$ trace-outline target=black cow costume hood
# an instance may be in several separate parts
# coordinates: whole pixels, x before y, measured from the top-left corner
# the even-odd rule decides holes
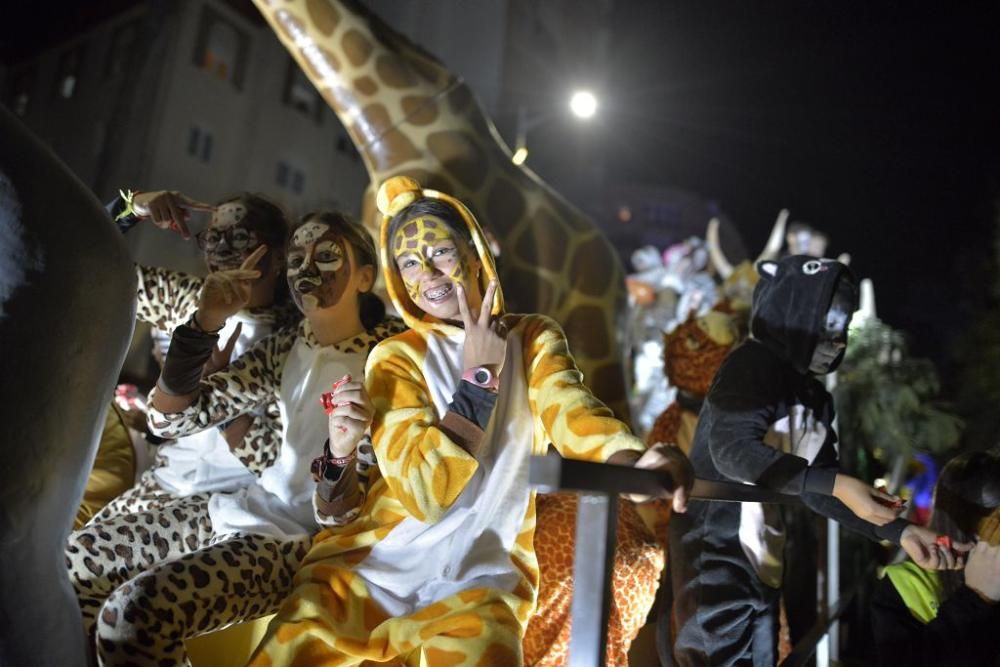
[[[852,311],[857,308],[858,291],[856,278],[847,266],[835,260],[796,255],[776,261],[760,261],[756,266],[760,279],[753,293],[750,330],[752,336],[770,350],[790,363],[801,374],[807,373],[828,310],[838,289],[848,290],[852,297]],[[837,368],[843,359],[843,350],[830,367],[831,372]]]

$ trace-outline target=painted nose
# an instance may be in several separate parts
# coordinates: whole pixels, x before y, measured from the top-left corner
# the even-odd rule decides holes
[[[421,271],[421,277],[435,278],[443,273],[439,269],[433,262],[427,261],[422,264]]]

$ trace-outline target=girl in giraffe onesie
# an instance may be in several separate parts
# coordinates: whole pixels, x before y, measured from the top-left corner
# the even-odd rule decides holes
[[[253,665],[312,663],[354,665],[367,660],[396,664],[521,666],[521,638],[534,605],[539,576],[533,546],[535,499],[528,483],[528,457],[547,453],[550,442],[563,456],[667,470],[680,482],[673,501],[682,510],[691,479],[688,461],[679,450],[665,446],[648,450],[583,384],[559,325],[542,315],[505,315],[492,257],[476,220],[462,203],[446,194],[422,189],[412,178],[394,177],[381,186],[377,199],[382,216],[381,248],[387,292],[411,329],[378,345],[369,357],[365,381],[375,407],[372,435],[380,476],[373,481],[357,521],[321,532],[296,579],[297,584],[255,655]]]
[[[126,514],[91,524],[71,535],[66,550],[71,582],[78,596],[86,632],[95,635],[99,664],[185,664],[184,639],[273,613],[291,589],[292,578],[321,523],[340,523],[354,517],[367,486],[367,473],[374,462],[366,433],[372,410],[360,382],[368,352],[378,341],[402,330],[398,320],[386,320],[381,302],[367,294],[375,281],[376,246],[362,227],[335,213],[308,214],[290,236],[287,279],[294,300],[306,318],[258,342],[226,369],[203,378],[204,365],[218,342],[218,331],[246,302],[266,246],[259,247],[236,269],[212,273],[205,283],[196,313],[174,332],[157,387],[151,395],[150,428],[161,437],[176,437],[208,429],[276,400],[278,409],[269,422],[281,434],[273,464],[247,486],[235,492],[177,499],[154,509]],[[345,380],[334,393],[328,419],[319,399],[337,380]],[[310,474],[310,462],[322,451],[319,488]]]

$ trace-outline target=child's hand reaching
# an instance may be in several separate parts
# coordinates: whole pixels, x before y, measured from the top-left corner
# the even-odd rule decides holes
[[[903,509],[905,504],[902,499],[871,486],[860,480],[844,474],[837,474],[834,486],[833,495],[842,502],[860,518],[878,526],[882,526],[896,519]]]
[[[954,543],[945,536],[940,536],[930,529],[916,525],[909,525],[902,533],[900,545],[917,565],[925,569],[934,570],[960,569],[964,566],[966,554],[972,548],[973,544]]]

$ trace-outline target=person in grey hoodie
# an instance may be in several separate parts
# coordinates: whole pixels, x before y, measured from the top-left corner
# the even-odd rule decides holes
[[[901,519],[902,501],[839,471],[832,396],[817,377],[834,371],[843,359],[851,316],[857,305],[857,282],[850,270],[838,261],[798,255],[756,264],[761,279],[754,291],[751,318],[751,337],[724,360],[701,410],[690,458],[698,478],[746,483],[797,496],[814,511],[874,540],[888,540],[903,547],[915,562],[929,569],[961,566],[961,559],[948,558],[935,543],[935,533]],[[670,556],[674,595],[675,638],[673,649],[677,665],[775,665],[777,657],[778,606],[783,567],[784,528],[776,505],[691,500],[686,515],[676,515],[671,522]]]

